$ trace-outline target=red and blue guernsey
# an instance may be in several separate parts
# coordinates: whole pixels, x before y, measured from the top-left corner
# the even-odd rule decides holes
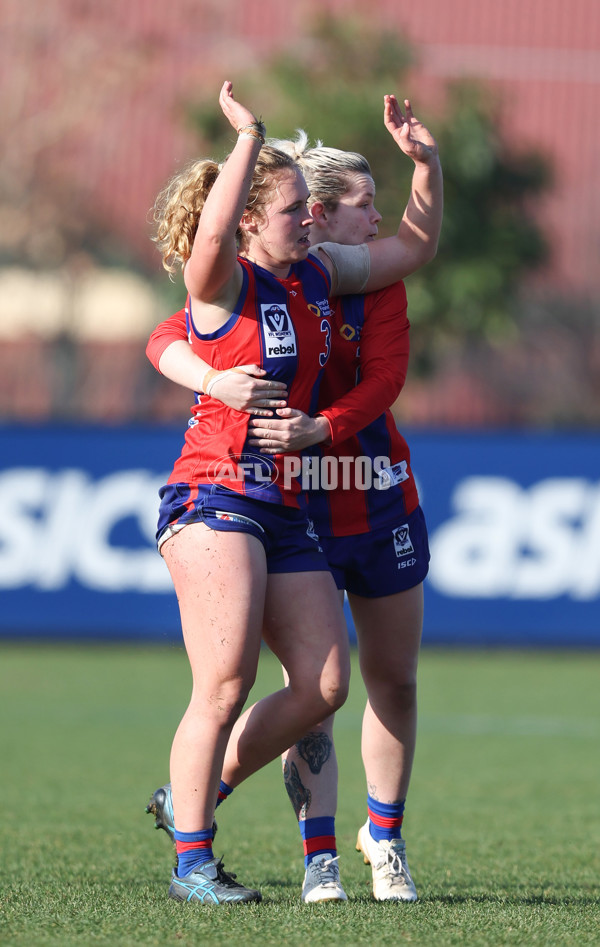
[[[279,279],[263,268],[242,258],[243,284],[236,308],[227,322],[216,332],[204,335],[197,329],[189,303],[187,311],[188,338],[194,352],[218,371],[242,364],[255,363],[265,369],[271,379],[283,381],[287,386],[290,405],[312,415],[316,413],[319,387],[324,367],[329,357],[331,340],[330,309],[328,299],[331,284],[328,272],[314,255],[292,266],[287,278]],[[298,508],[301,489],[297,476],[289,477],[289,461],[284,463],[284,455],[268,457],[248,445],[249,414],[237,411],[201,393],[192,411],[184,446],[168,482],[191,484],[216,483],[260,500]]]
[[[417,508],[419,499],[410,464],[410,452],[389,408],[399,395],[405,381],[409,355],[409,328],[405,287],[401,281],[383,290],[364,295],[344,296],[333,301],[331,356],[319,391],[318,412],[329,420],[332,434],[331,447],[310,448],[320,454],[318,475],[313,480],[317,490],[309,489],[309,513],[318,536],[347,536],[366,532],[384,526]],[[311,488],[310,475],[303,477],[303,486]]]

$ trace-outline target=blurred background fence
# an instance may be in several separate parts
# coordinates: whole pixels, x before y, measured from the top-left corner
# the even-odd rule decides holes
[[[152,326],[184,304],[182,282],[169,283],[150,239],[152,200],[174,169],[196,154],[223,156],[232,144],[214,106],[221,82],[228,77],[266,119],[270,134],[288,136],[299,126],[329,144],[363,151],[372,162],[384,224],[394,230],[408,192],[410,169],[402,166],[382,127],[382,95],[389,90],[410,99],[439,139],[446,180],[446,217],[437,260],[407,281],[413,354],[409,379],[393,410],[410,437],[436,551],[430,581],[426,638],[497,640],[537,641],[544,625],[553,641],[600,644],[600,266],[600,130],[600,6],[593,0],[452,0],[377,0],[368,6],[347,0],[286,5],[274,0],[172,0],[167,9],[155,0],[88,2],[84,0],[0,0],[0,409],[2,453],[0,460],[0,585],[11,604],[0,621],[1,634],[85,633],[86,581],[72,573],[64,585],[45,585],[17,564],[45,522],[55,524],[46,556],[57,563],[82,525],[60,532],[70,493],[123,471],[147,470],[151,479],[170,469],[190,407],[190,394],[156,375],[144,356],[145,343]],[[105,614],[95,598],[91,608],[115,629],[117,612],[130,615],[120,631],[156,634],[158,610],[140,608],[152,592],[129,588],[127,602],[108,589],[93,595],[118,596]],[[141,540],[118,539],[135,513],[117,503],[103,545],[118,551],[125,572],[140,560],[126,558]],[[147,500],[135,528],[151,551],[151,502]],[[505,509],[513,532],[496,529],[498,510]]]

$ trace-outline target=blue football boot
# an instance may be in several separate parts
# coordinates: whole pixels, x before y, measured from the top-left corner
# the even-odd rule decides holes
[[[168,897],[181,901],[201,903],[206,905],[256,902],[260,902],[263,898],[258,890],[246,888],[235,880],[236,876],[225,873],[222,860],[215,857],[201,865],[184,878],[179,878],[174,871]]]

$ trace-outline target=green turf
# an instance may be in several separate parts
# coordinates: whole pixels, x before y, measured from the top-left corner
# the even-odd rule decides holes
[[[262,905],[202,908],[169,901],[166,896],[172,858],[167,836],[155,830],[143,807],[151,791],[166,780],[170,740],[186,701],[190,681],[185,659],[179,648],[20,646],[0,645],[0,684],[3,702],[1,815],[0,943],[4,945],[243,945],[409,944],[414,945],[600,945],[600,655],[596,653],[518,653],[423,650],[420,673],[420,732],[404,832],[420,901],[415,905],[375,904],[369,897],[369,871],[354,848],[356,830],[365,817],[365,789],[359,751],[363,690],[355,664],[350,699],[338,716],[336,733],[341,785],[337,829],[342,878],[350,900],[347,904],[302,906],[299,899],[303,870],[301,842],[275,762],[238,789],[221,809],[216,850],[245,883],[262,888]],[[257,688],[259,694],[279,686],[279,670],[265,653]]]

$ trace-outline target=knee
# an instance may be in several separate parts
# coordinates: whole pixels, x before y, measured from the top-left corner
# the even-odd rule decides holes
[[[332,694],[330,703],[331,707],[330,713],[334,712],[340,708],[347,700],[349,692],[349,675],[341,677],[338,681],[334,691]]]
[[[247,681],[240,677],[213,682],[212,686],[204,684],[200,687],[195,686],[191,704],[202,714],[214,718],[221,727],[231,727],[241,714],[252,686],[252,681]]]
[[[329,716],[342,707],[348,697],[349,689],[349,672],[340,669],[336,674],[327,676],[321,680],[318,692],[314,697],[315,701],[320,702],[322,711],[321,720]]]
[[[411,711],[416,707],[417,701],[417,687],[416,682],[408,682],[397,685],[394,689],[394,701],[399,712],[407,712]]]
[[[400,707],[411,707],[416,703],[417,685],[417,660],[394,661],[393,659],[386,661],[384,655],[359,652],[361,673],[369,698],[379,695],[388,702],[393,702]]]
[[[230,726],[234,724],[241,714],[248,695],[248,691],[237,687],[224,687],[210,698],[217,716],[222,720],[225,725]]]
[[[320,673],[316,671],[312,674],[304,673],[300,675],[290,675],[289,687],[301,705],[307,709],[307,714],[313,722],[322,721],[333,714],[343,705],[347,698],[349,690],[349,674],[343,669],[329,670],[325,673]]]
[[[416,709],[417,703],[417,687],[416,682],[379,681],[374,684],[367,685],[367,691],[370,703],[373,708],[386,708],[399,715],[410,713]]]

